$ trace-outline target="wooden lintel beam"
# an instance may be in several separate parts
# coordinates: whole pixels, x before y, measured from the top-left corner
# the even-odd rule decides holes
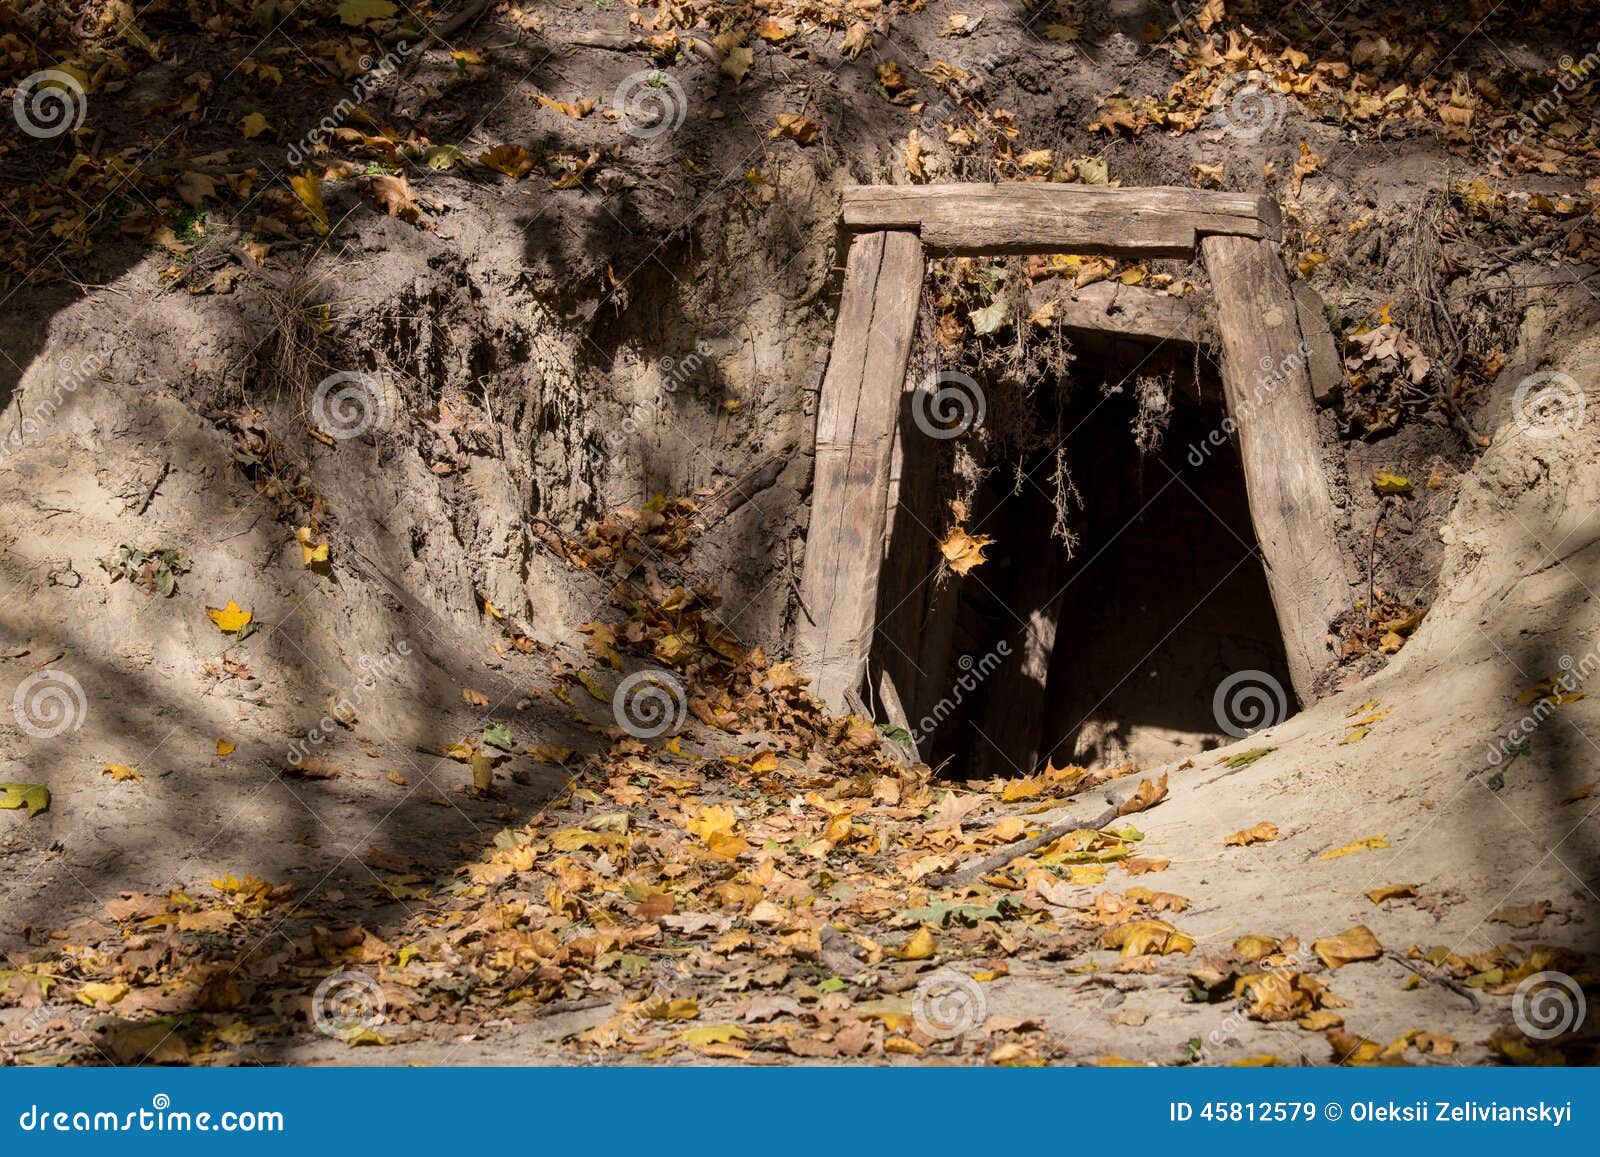
[[[845,190],[842,222],[850,230],[917,229],[926,249],[935,254],[969,255],[1062,252],[1126,257],[1194,257],[1199,237],[1229,235],[1269,240],[1281,240],[1281,221],[1275,202],[1263,195],[1167,187],[1132,188],[1022,182],[1002,184],[952,184],[917,186],[862,186]]]

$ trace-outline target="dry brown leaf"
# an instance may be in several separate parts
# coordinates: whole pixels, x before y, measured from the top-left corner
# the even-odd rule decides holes
[[[969,534],[964,527],[959,524],[952,528],[939,545],[941,553],[956,574],[964,576],[985,560],[982,549],[992,544],[993,539],[987,536]]]
[[[1225,846],[1247,846],[1261,842],[1269,842],[1278,838],[1279,830],[1275,824],[1269,821],[1263,821],[1226,837],[1224,841]]]
[[[1312,948],[1330,969],[1337,969],[1349,963],[1375,959],[1381,956],[1383,949],[1376,937],[1365,925],[1357,925],[1337,935],[1313,941]]]

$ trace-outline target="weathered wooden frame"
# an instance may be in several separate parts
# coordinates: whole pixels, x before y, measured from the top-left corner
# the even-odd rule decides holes
[[[1315,398],[1325,396],[1326,350],[1331,341],[1324,318],[1293,292],[1277,247],[1282,230],[1276,203],[1264,196],[1177,188],[1118,188],[1049,184],[864,186],[846,191],[841,221],[850,241],[835,336],[818,403],[815,472],[794,654],[817,696],[838,708],[862,685],[872,644],[887,520],[898,499],[897,429],[912,344],[926,256],[1075,253],[1128,257],[1183,257],[1202,260],[1212,283],[1212,296],[1200,308],[1214,316],[1225,399],[1245,476],[1249,505],[1295,688],[1302,703],[1314,700],[1314,679],[1329,659],[1326,628],[1351,598],[1352,569],[1335,536],[1336,511],[1316,429]],[[1152,293],[1092,287],[1064,306],[1067,326],[1156,340],[1194,340],[1194,305]]]

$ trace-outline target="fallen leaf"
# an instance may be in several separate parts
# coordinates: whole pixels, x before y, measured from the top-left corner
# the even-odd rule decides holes
[[[318,233],[326,234],[330,228],[323,197],[321,176],[308,170],[305,174],[289,176],[288,182],[313,222],[313,226]]]
[[[753,62],[753,50],[743,45],[737,45],[726,51],[720,66],[722,72],[733,78],[736,84],[741,83]]]
[[[0,783],[0,809],[15,810],[26,808],[30,818],[48,809],[50,802],[50,793],[45,786],[36,784],[16,783]]]
[[[1168,791],[1167,783],[1168,777],[1164,772],[1158,782],[1143,778],[1132,796],[1118,807],[1117,816],[1124,816],[1143,811],[1164,799]]]
[[[901,947],[890,950],[890,954],[901,960],[911,961],[924,960],[933,957],[937,950],[937,937],[927,925],[922,925]]]
[[[1363,851],[1380,849],[1389,847],[1385,833],[1347,844],[1324,853],[1319,857],[1319,861],[1328,861]]]
[[[1193,938],[1161,920],[1144,920],[1130,922],[1107,930],[1102,934],[1101,943],[1104,948],[1119,949],[1123,957],[1127,957],[1190,952],[1196,946]]]
[[[341,22],[347,26],[361,26],[374,19],[386,19],[395,15],[397,10],[396,5],[390,0],[340,0],[337,10]]]
[[[820,132],[821,126],[816,122],[799,114],[779,113],[776,118],[776,126],[767,133],[769,138],[794,140],[802,146],[811,143]]]
[[[236,602],[230,600],[225,608],[206,607],[206,613],[222,633],[239,633],[252,623],[253,613],[241,609]]]
[[[1278,838],[1279,830],[1273,822],[1264,821],[1228,836],[1223,841],[1225,846],[1247,846],[1260,842],[1269,842]]]
[[[1418,885],[1410,884],[1394,884],[1372,889],[1366,893],[1367,898],[1374,904],[1380,904],[1387,900],[1394,899],[1415,897],[1418,893]]]
[[[326,564],[329,559],[329,548],[327,542],[315,543],[316,533],[311,526],[303,526],[296,529],[296,538],[301,547],[303,565],[308,568]]]
[[[1372,484],[1375,492],[1380,495],[1410,495],[1413,490],[1413,483],[1408,477],[1383,469],[1374,469],[1372,473]]]
[[[404,174],[379,174],[371,177],[368,184],[368,191],[375,201],[383,207],[388,215],[410,224],[421,224],[421,210],[415,195]]]
[[[1549,917],[1552,906],[1549,900],[1538,900],[1522,906],[1504,907],[1496,911],[1487,918],[1487,922],[1505,924],[1518,928],[1527,928],[1536,926]]]
[[[1383,948],[1374,934],[1364,925],[1357,925],[1337,935],[1313,941],[1312,948],[1330,969],[1336,969],[1353,962],[1375,959],[1382,955]]]
[[[487,167],[515,179],[521,179],[535,168],[535,161],[526,149],[518,145],[501,144],[480,155],[478,160]]]
[[[129,781],[142,782],[143,778],[142,774],[130,766],[113,763],[106,763],[102,769],[102,773],[110,776],[114,782],[124,782]]]

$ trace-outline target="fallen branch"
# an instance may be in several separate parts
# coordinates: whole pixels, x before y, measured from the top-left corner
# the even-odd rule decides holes
[[[957,886],[973,882],[992,872],[1004,867],[1016,859],[1034,852],[1077,830],[1099,830],[1119,816],[1121,807],[1133,798],[1134,793],[1129,793],[1120,800],[1108,795],[1109,808],[1091,821],[1068,819],[1019,844],[1011,845],[999,852],[966,867],[928,880],[929,885],[935,887]]]
[[[576,32],[563,38],[569,46],[622,51],[640,51],[655,52],[655,48],[649,43],[648,38],[624,33],[591,30]],[[680,39],[689,47],[711,62],[720,66],[722,58],[713,45],[707,41],[680,33]]]

